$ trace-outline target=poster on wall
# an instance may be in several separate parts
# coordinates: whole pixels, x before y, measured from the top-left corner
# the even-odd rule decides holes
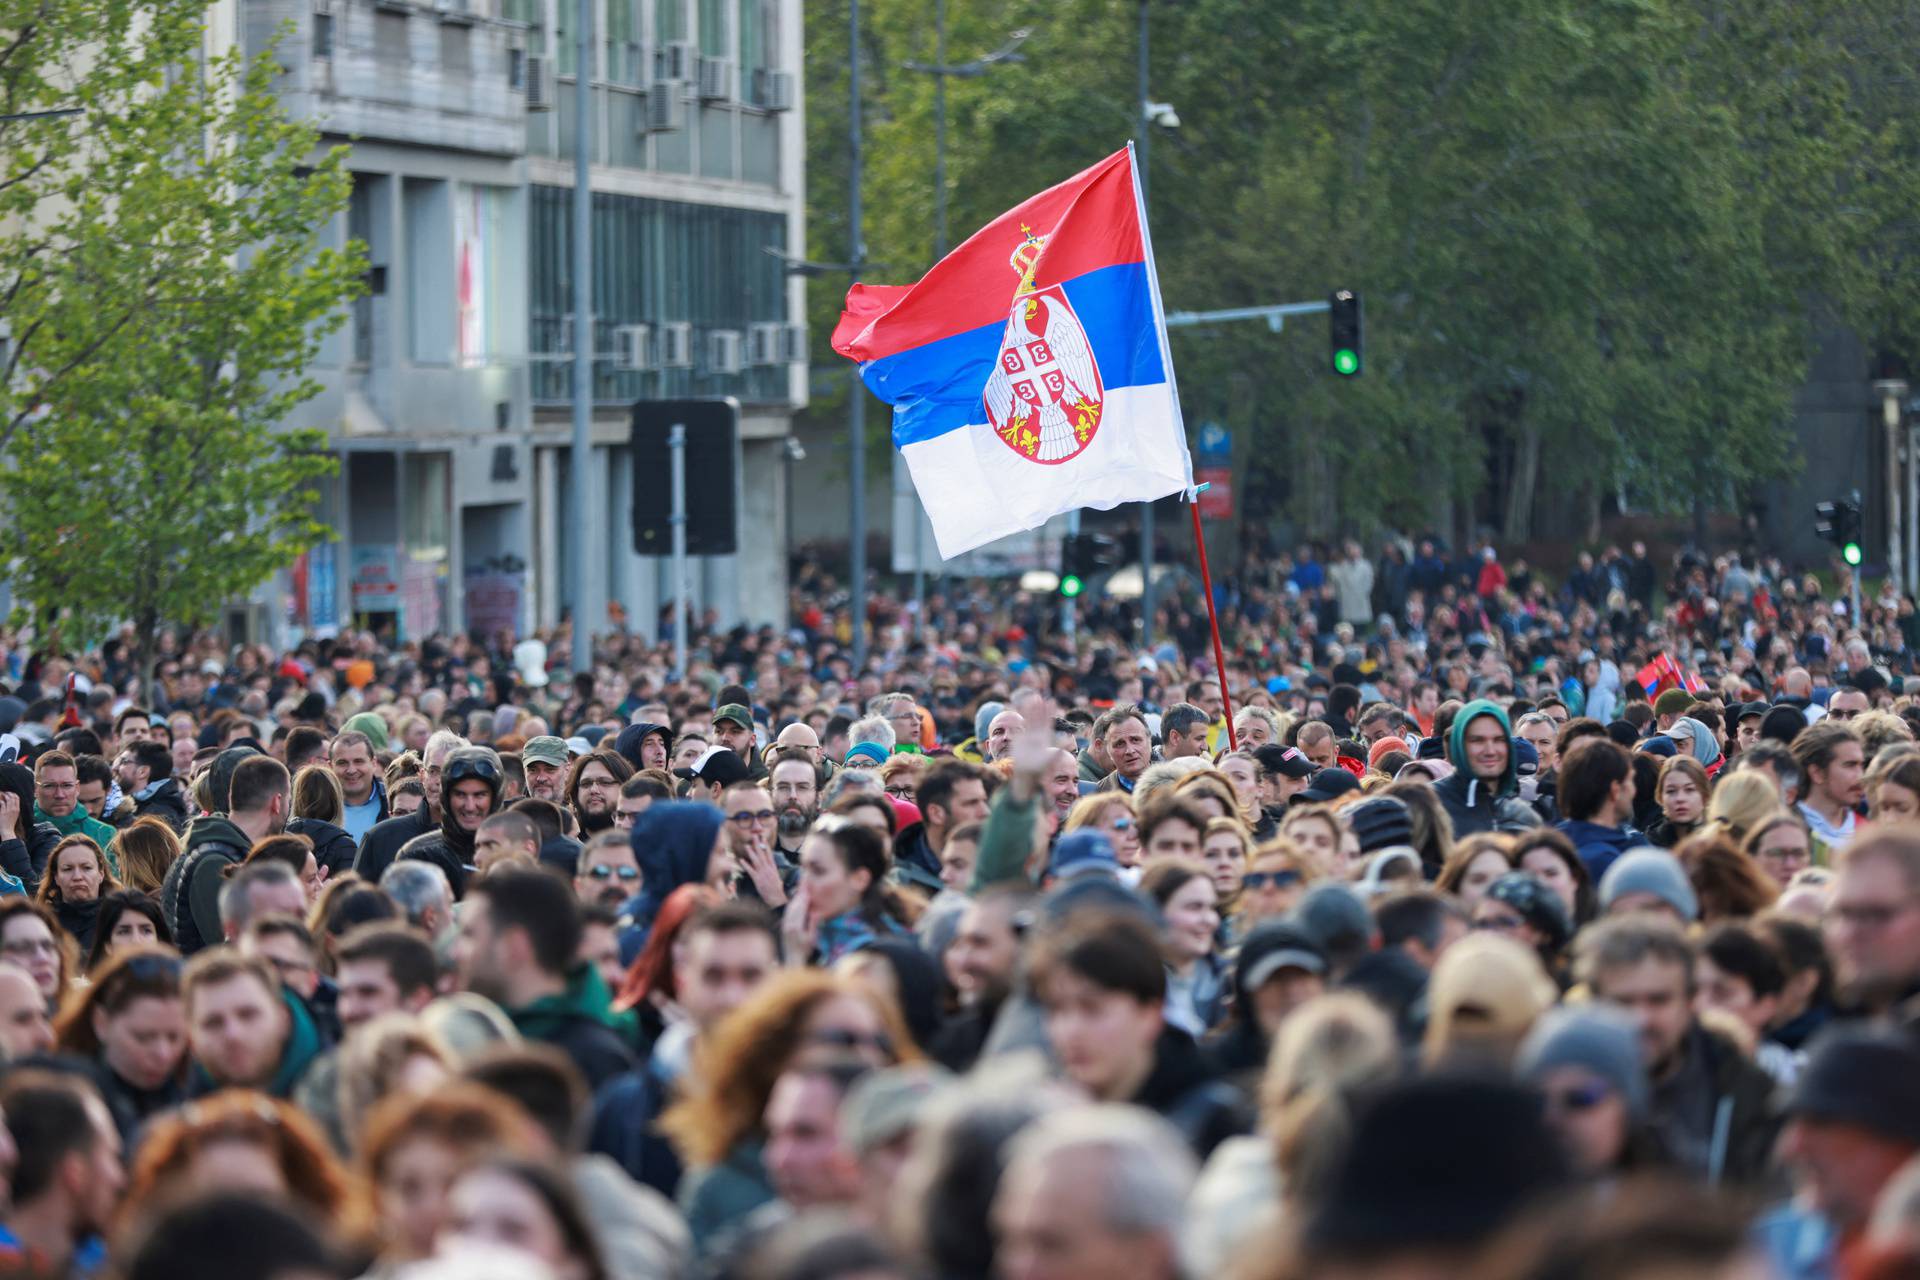
[[[525,572],[507,572],[495,570],[471,570],[465,575],[464,594],[467,630],[491,637],[502,633],[517,639],[524,596]]]
[[[486,192],[484,188],[461,183],[453,200],[455,243],[456,363],[462,367],[475,367],[486,363],[487,350],[486,279],[488,220]]]
[[[444,562],[409,558],[403,562],[400,588],[402,631],[403,638],[410,640],[420,639],[439,632],[442,628],[439,580]]]
[[[390,544],[358,544],[352,550],[351,606],[356,613],[397,612],[400,606],[400,591],[397,548]]]

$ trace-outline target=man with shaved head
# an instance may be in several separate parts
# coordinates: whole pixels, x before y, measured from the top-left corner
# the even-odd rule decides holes
[[[1020,712],[1009,709],[998,713],[990,722],[987,738],[982,748],[983,762],[988,763],[1004,758],[1010,750],[1013,741],[1025,727],[1026,719]]]

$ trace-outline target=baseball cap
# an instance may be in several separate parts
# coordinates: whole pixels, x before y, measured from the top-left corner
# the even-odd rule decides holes
[[[1339,767],[1324,767],[1314,772],[1308,787],[1291,798],[1291,803],[1298,804],[1325,803],[1358,789],[1359,781],[1354,775]]]
[[[754,726],[751,713],[747,707],[738,703],[728,703],[717,707],[711,719],[716,724],[723,720],[731,721],[743,729],[750,729]]]
[[[1659,695],[1654,704],[1656,715],[1680,715],[1696,705],[1696,701],[1691,694],[1681,689],[1669,689]]]
[[[1844,1028],[1831,1031],[1817,1040],[1786,1104],[1786,1114],[1822,1121],[1850,1124],[1893,1140],[1920,1146],[1920,1051],[1900,1035],[1880,1030]]]
[[[1255,750],[1254,755],[1259,767],[1267,772],[1293,779],[1311,778],[1317,767],[1298,748],[1270,743],[1261,746]]]
[[[523,763],[537,762],[565,767],[569,762],[568,748],[564,740],[555,735],[539,735],[526,742],[521,751]]]
[[[1764,718],[1771,709],[1771,704],[1763,701],[1756,701],[1743,704],[1736,711],[1734,718],[1736,724],[1750,717],[1759,717]]]
[[[1305,931],[1286,921],[1270,921],[1257,927],[1242,944],[1243,954],[1251,957],[1236,981],[1242,992],[1252,992],[1283,971],[1293,968],[1314,975],[1325,975],[1328,967],[1325,953]]]
[[[745,762],[729,748],[709,747],[692,767],[674,770],[675,775],[681,778],[726,786],[749,778],[750,772]]]

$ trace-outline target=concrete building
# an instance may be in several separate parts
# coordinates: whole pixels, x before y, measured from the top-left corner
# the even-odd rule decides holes
[[[341,464],[321,513],[340,535],[258,596],[248,630],[274,637],[349,625],[390,626],[405,638],[462,630],[526,632],[561,620],[574,568],[595,575],[613,614],[650,629],[668,589],[664,562],[632,553],[630,422],[635,400],[729,395],[742,403],[740,554],[694,562],[693,600],[725,621],[781,621],[785,604],[785,443],[805,393],[801,287],[772,252],[803,245],[804,155],[799,90],[801,0],[596,0],[592,93],[594,267],[592,540],[579,554],[566,545],[572,352],[571,207],[576,116],[576,0],[237,0],[243,33],[254,50],[282,30],[283,99],[291,115],[316,122],[328,144],[347,144],[355,190],[332,236],[368,245],[369,290],[312,370],[324,389],[297,417],[328,432]],[[693,500],[719,477],[689,476]]]

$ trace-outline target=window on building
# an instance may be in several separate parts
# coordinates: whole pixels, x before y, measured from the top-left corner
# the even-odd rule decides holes
[[[730,56],[732,51],[728,14],[729,0],[698,0],[700,25],[699,34],[699,45],[701,53],[708,56]]]

